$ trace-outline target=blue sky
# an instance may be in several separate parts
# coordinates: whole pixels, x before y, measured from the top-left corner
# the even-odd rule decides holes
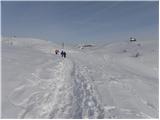
[[[138,2],[134,1],[130,2],[124,1],[103,1],[99,2],[93,1],[88,2],[86,1],[70,1],[64,2],[48,1],[35,2],[31,1],[29,2],[21,1],[17,2],[5,1],[1,3],[2,29],[2,36],[11,36],[15,35],[18,37],[28,37],[39,38],[54,41],[73,43],[85,41],[86,42],[91,42],[96,41],[100,42],[105,41],[126,40],[132,36],[142,40],[146,39],[151,40],[158,40],[158,6],[158,1],[148,1]]]

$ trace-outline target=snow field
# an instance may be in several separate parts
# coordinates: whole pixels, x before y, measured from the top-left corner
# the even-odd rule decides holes
[[[11,39],[7,38],[7,41],[2,41],[3,46],[2,47],[2,117],[5,118],[78,118],[123,118],[158,118],[158,56],[158,47],[155,41],[143,41],[135,43],[123,42],[108,44],[102,47],[88,48],[81,50],[74,48],[66,48],[67,54],[67,58],[65,59],[61,58],[60,55],[55,55],[50,51],[60,47],[47,41],[25,38],[17,38]],[[135,55],[138,51],[140,55],[136,57]]]
[[[56,61],[57,63],[56,62],[57,65],[51,61],[48,62],[43,64],[36,69],[35,73],[30,74],[33,76],[32,78],[27,80],[28,84],[24,84],[23,86],[20,86],[14,90],[11,97],[10,98],[15,105],[23,108],[19,115],[19,118],[65,118],[69,116],[70,115],[71,107],[69,107],[71,103],[70,100],[72,98],[70,92],[71,94],[71,87],[69,83],[71,81],[66,81],[67,79],[65,78],[69,77],[67,72],[70,72],[69,68],[69,66],[67,70],[64,69],[64,65],[69,63],[65,63],[65,61]],[[54,68],[50,67],[54,65]]]

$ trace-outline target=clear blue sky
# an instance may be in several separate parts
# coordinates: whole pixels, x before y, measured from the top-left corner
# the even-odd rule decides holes
[[[145,39],[151,39],[158,40],[158,6],[158,1],[148,1],[138,2],[134,1],[130,2],[124,1],[111,1],[113,2],[105,1],[101,2],[91,1],[92,2],[82,1],[79,2],[75,1],[60,2],[52,1],[42,1],[36,2],[32,1],[28,2],[23,1],[15,2],[8,1],[4,1],[1,5],[2,24],[2,36],[11,36],[15,35],[21,37],[28,37],[39,38],[54,41],[73,42],[90,41],[88,42],[96,41],[100,41],[126,40],[132,36],[142,40]]]

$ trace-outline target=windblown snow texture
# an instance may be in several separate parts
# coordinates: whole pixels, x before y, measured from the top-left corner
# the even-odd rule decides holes
[[[59,55],[54,54],[54,49],[61,49],[61,46],[52,43],[48,41],[28,38],[3,38],[2,43],[2,118],[124,118],[158,118],[158,50],[158,43],[157,41],[123,42],[119,42],[96,47],[96,45],[82,49],[71,47],[65,47],[65,51],[67,52],[67,58],[63,58]]]

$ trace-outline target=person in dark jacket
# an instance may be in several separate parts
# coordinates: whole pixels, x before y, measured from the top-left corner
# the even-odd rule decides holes
[[[63,58],[64,54],[63,49],[61,52],[61,55]]]
[[[66,58],[66,52],[63,52],[63,57]]]

